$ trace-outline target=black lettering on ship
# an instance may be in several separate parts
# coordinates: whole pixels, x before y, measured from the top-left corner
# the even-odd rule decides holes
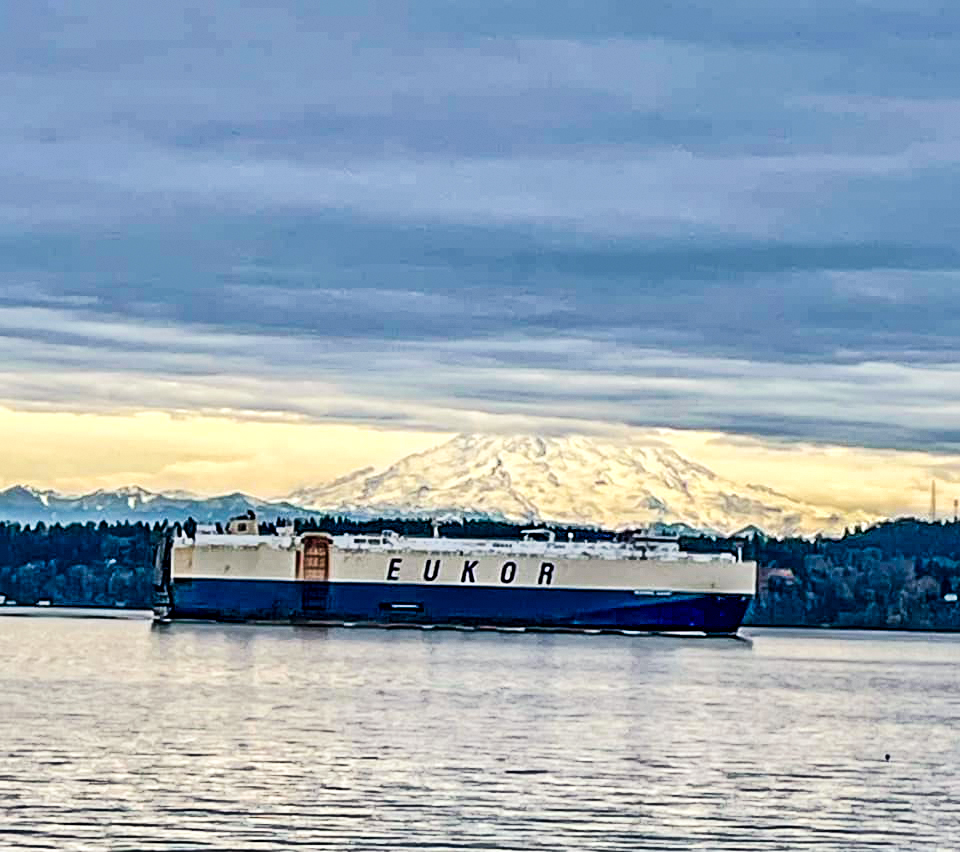
[[[441,566],[441,559],[432,560],[428,558],[425,562],[423,577],[425,581],[431,582],[437,580]]]
[[[541,563],[539,576],[538,577],[538,585],[552,585],[553,575],[555,567],[553,563],[545,561]]]
[[[500,580],[502,584],[508,584],[512,583],[516,576],[517,568],[516,562],[508,561],[503,564],[500,575]]]
[[[387,570],[386,579],[389,581],[394,581],[399,579],[400,566],[402,562],[402,557],[392,557]]]
[[[478,564],[478,560],[470,561],[472,560],[465,560],[460,582],[463,583],[468,581],[472,583],[476,583],[476,578],[474,573],[475,569]]]

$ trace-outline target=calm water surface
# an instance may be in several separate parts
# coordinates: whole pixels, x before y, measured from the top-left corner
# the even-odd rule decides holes
[[[0,617],[0,847],[70,850],[284,849],[501,850],[739,849],[960,850],[960,637],[743,630],[751,641],[593,636],[173,625],[154,629],[149,622]]]

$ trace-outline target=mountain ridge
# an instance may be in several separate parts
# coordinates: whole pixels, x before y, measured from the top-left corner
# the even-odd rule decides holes
[[[479,511],[500,514],[511,520],[542,521],[621,527],[630,525],[683,524],[709,532],[726,533],[749,526],[780,535],[841,532],[846,524],[871,520],[863,513],[850,513],[801,501],[768,486],[735,482],[680,454],[663,439],[623,442],[580,436],[552,437],[517,435],[462,434],[436,447],[406,456],[384,469],[365,476],[358,471],[323,485],[299,488],[285,500],[305,508],[346,513],[360,509],[388,514],[400,511]]]
[[[746,528],[777,536],[841,532],[845,526],[876,519],[802,501],[762,484],[736,482],[687,457],[660,438],[628,442],[577,435],[565,436],[462,434],[432,448],[405,456],[380,470],[368,465],[315,486],[304,486],[276,499],[264,499],[239,491],[207,498],[183,492],[153,492],[136,485],[71,496],[23,485],[0,490],[0,518],[27,524],[108,520],[153,521],[186,519],[211,523],[252,509],[265,517],[336,514],[361,518],[454,515],[531,523],[552,522],[585,526],[687,528],[722,535]]]

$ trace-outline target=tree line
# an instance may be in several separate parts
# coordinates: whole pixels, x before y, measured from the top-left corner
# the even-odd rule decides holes
[[[28,605],[48,600],[52,605],[75,606],[124,606],[139,608],[151,606],[154,551],[168,531],[166,525],[138,523],[47,525],[41,522],[32,527],[23,527],[16,523],[0,523],[0,593],[6,600]]]
[[[749,615],[750,624],[952,630],[960,630],[960,523],[931,523],[905,518],[850,532],[838,539],[788,539],[750,542],[744,553],[759,562],[758,590]]]
[[[742,552],[744,558],[758,561],[758,589],[745,623],[760,625],[960,630],[960,523],[927,523],[908,518],[846,533],[842,538],[766,538],[761,536],[740,540],[702,536],[680,538],[683,549],[698,551]],[[193,534],[197,524],[192,519],[182,524],[114,523],[22,526],[15,523],[0,523],[0,597],[28,605],[48,600],[51,605],[147,608],[151,605],[154,557],[157,546],[171,533]],[[429,519],[357,519],[335,516],[297,519],[296,531],[372,534],[388,528],[407,536],[430,536],[435,528]],[[440,522],[437,531],[445,537],[520,538],[524,526],[487,519]],[[553,527],[558,540],[613,540],[618,535],[610,531],[574,527]],[[260,524],[263,532],[275,531],[280,519]]]

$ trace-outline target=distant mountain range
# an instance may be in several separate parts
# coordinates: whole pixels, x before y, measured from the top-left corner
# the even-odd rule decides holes
[[[83,496],[66,496],[50,490],[39,490],[26,486],[16,486],[0,492],[0,519],[28,524],[40,521],[47,523],[67,523],[105,520],[109,522],[128,520],[133,521],[184,520],[189,517],[205,522],[222,521],[251,509],[267,517],[311,514],[300,507],[278,501],[266,501],[246,494],[236,493],[207,498],[183,492],[156,493],[136,486],[125,487],[114,490],[99,490]]]
[[[612,527],[656,525],[659,529],[728,533],[761,531],[777,535],[835,533],[852,524],[873,520],[862,513],[853,514],[801,501],[762,485],[734,482],[685,457],[663,441],[619,442],[583,436],[562,437],[461,435],[428,451],[407,456],[382,471],[367,467],[318,486],[305,487],[274,501],[239,493],[207,498],[183,492],[154,493],[135,486],[72,497],[19,485],[0,492],[0,518],[24,523],[53,522],[184,519],[212,522],[253,509],[264,517],[317,515],[329,512],[360,517],[445,516],[483,516],[534,523],[544,521]]]

